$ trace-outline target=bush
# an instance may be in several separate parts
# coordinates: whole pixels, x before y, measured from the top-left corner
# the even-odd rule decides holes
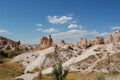
[[[54,77],[54,79],[57,80],[65,80],[68,74],[68,69],[63,70],[62,64],[60,63],[57,64],[53,66],[53,72],[52,70]]]
[[[0,51],[0,55],[2,55],[4,53],[1,49]]]
[[[0,55],[7,58],[10,58],[14,56],[13,52],[9,51],[6,51],[0,50]]]
[[[4,63],[3,62],[3,60],[0,60],[0,64]]]
[[[97,78],[97,80],[105,80],[105,76],[103,75],[99,75]]]
[[[7,54],[2,50],[0,50],[0,55],[6,57],[7,57]]]
[[[42,74],[41,69],[39,72],[38,79],[42,79]]]
[[[8,59],[9,58],[13,57],[14,54],[11,52],[10,51],[7,55]]]
[[[15,80],[25,80],[22,78],[18,78]]]
[[[118,71],[114,69],[115,70],[113,70],[109,73],[115,74],[115,75],[119,74],[119,71]]]

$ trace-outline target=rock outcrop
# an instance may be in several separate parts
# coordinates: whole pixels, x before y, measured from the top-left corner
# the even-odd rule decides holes
[[[52,46],[53,42],[53,38],[52,40],[51,35],[49,35],[49,38],[45,37],[44,36],[40,38],[40,48],[47,48],[51,46]]]
[[[79,44],[82,49],[86,49],[88,45],[86,44],[88,44],[87,39],[83,38],[80,39],[80,44]]]
[[[36,67],[40,68],[41,67],[45,69],[41,72],[44,74],[47,74],[52,72],[52,68],[53,64],[58,63],[56,62],[61,62],[63,67],[69,67],[69,70],[72,71],[78,71],[82,73],[91,72],[96,72],[109,73],[117,71],[119,74],[120,72],[120,46],[119,35],[118,33],[115,33],[115,35],[109,35],[111,36],[107,39],[108,41],[108,43],[105,43],[105,39],[101,37],[97,37],[96,39],[88,40],[82,37],[78,45],[78,43],[65,43],[67,44],[60,46],[62,45],[56,44],[56,46],[48,47],[50,48],[45,48],[44,50],[29,52],[21,54],[16,57],[11,61],[14,62],[18,62],[24,65],[25,69],[25,73],[29,71],[31,71],[35,69]],[[53,42],[50,40],[51,36],[48,37],[50,38],[44,37],[44,40],[42,36],[40,43],[41,41],[41,47],[47,46],[50,45],[51,46]],[[50,41],[49,45],[48,43],[48,41]],[[63,40],[62,43],[64,43]],[[87,48],[88,47],[90,48]]]
[[[120,42],[120,31],[117,31],[117,33],[116,31],[114,35],[109,35],[109,38],[107,39],[105,39],[101,37],[97,37],[94,39],[86,40],[88,39],[82,38],[80,40],[79,45],[82,49],[86,49],[88,47],[98,44],[111,44],[115,43]]]
[[[113,36],[111,35],[108,36],[110,37],[106,40],[106,44],[114,43],[113,42]]]
[[[95,40],[95,44],[104,44],[104,38],[100,37],[96,37]]]
[[[6,38],[2,36],[0,36],[0,49],[3,50],[12,50],[12,51],[16,50],[16,46],[17,47],[21,44],[20,40],[17,42]]]
[[[60,44],[65,44],[65,43],[64,39],[61,39]]]
[[[115,33],[114,38],[114,43],[119,42],[120,42],[120,31],[119,31]]]

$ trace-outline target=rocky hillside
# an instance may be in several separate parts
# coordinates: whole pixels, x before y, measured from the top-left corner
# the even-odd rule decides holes
[[[83,73],[90,72],[98,72],[107,73],[120,72],[120,43],[119,39],[120,39],[119,35],[116,37],[111,38],[107,39],[108,43],[105,43],[106,40],[103,39],[99,37],[94,40],[90,41],[92,40],[87,41],[87,45],[85,39],[81,40],[80,43],[65,43],[65,42],[63,39],[60,43],[50,47],[46,48],[42,50],[33,51],[21,54],[17,56],[11,61],[12,63],[17,62],[21,64],[25,67],[25,71],[23,72],[26,74],[19,76],[27,80],[26,77],[31,75],[32,79],[33,78],[38,75],[38,73],[34,73],[32,77],[32,74],[29,75],[28,72],[30,72],[36,69],[37,68],[41,68],[43,69],[42,74],[47,74],[52,72],[52,65],[58,62],[61,62],[64,68],[67,67],[71,70],[69,71],[75,71]],[[93,42],[94,41],[97,43],[92,44]],[[113,42],[110,42],[111,41]]]
[[[2,36],[0,36],[0,50],[7,50],[14,51],[25,50],[29,50],[33,48],[33,47],[29,45],[25,45],[21,44],[20,40],[18,41],[14,41],[10,39],[6,38]]]
[[[52,47],[39,51],[30,52],[21,54],[16,57],[11,61],[14,62],[18,62],[23,64],[25,68],[25,73],[29,71],[31,71],[37,67],[40,68],[40,67],[44,68],[43,73],[43,74],[50,73],[51,71],[50,67],[54,64],[58,62],[62,62],[64,67],[69,67],[70,71],[88,72],[95,72],[93,71],[99,72],[108,73],[115,70],[116,71],[120,71],[120,53],[120,43],[115,43],[117,44],[105,44],[95,45],[83,51],[78,47],[74,46],[74,47],[67,45],[69,44],[62,46],[64,47],[59,46],[55,47]]]

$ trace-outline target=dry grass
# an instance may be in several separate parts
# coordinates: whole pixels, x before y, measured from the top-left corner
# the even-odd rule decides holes
[[[101,76],[105,76],[105,78],[120,78],[120,74],[114,75],[116,74],[109,74],[95,73],[84,73],[74,72],[70,72],[68,75],[66,80],[98,80],[98,77]],[[36,80],[54,80],[53,75],[51,74],[45,74],[47,75],[42,75],[42,79],[38,79],[37,77],[33,79]]]
[[[56,54],[54,53],[49,53],[44,56],[51,58],[55,58],[56,56]]]
[[[15,77],[20,75],[23,74],[24,69],[23,66],[17,63],[11,63],[11,64],[7,61],[10,61],[10,59],[6,58],[2,60],[5,62],[1,64],[0,65],[0,80],[15,80],[12,78],[16,78]]]

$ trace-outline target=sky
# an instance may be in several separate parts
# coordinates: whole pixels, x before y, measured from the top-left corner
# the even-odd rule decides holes
[[[120,0],[0,0],[0,35],[11,39],[16,41],[21,40],[22,43],[31,44],[39,44],[39,41],[40,37],[45,36],[52,35],[53,40],[57,43],[58,42],[62,39],[64,39],[66,43],[67,42],[75,42],[79,41],[81,37],[84,37],[89,39],[93,38],[97,36],[105,37],[109,35],[109,34],[113,34],[115,31],[120,30]]]

